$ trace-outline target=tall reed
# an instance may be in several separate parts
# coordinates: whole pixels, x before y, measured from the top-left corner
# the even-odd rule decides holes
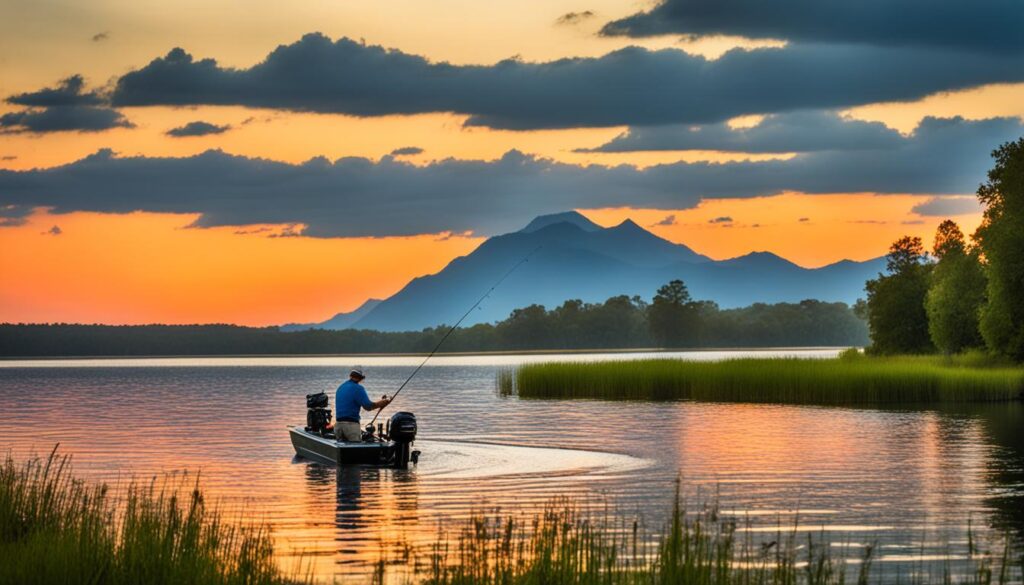
[[[135,584],[174,584],[271,585],[290,582],[276,568],[267,526],[228,523],[206,505],[199,488],[152,483],[130,485],[122,501],[114,502],[107,485],[87,483],[71,475],[68,458],[53,451],[46,459],[34,458],[18,465],[9,454],[0,467],[0,583],[22,584],[85,583],[100,585]]]
[[[881,358],[846,354],[837,359],[752,358],[707,362],[659,359],[589,363],[569,362],[527,364],[519,366],[512,375],[498,380],[503,391],[516,393],[523,398],[586,398],[620,400],[697,400],[835,405],[878,404],[908,404],[1007,401],[1024,398],[1024,368],[1000,365],[989,367],[962,365],[957,359],[935,356]]]
[[[432,547],[429,562],[419,572],[421,580],[432,585],[523,585],[546,584],[590,585],[843,585],[848,582],[863,585],[874,582],[1007,584],[1019,582],[1024,574],[1024,559],[1015,560],[1011,541],[1005,538],[1001,553],[985,554],[975,552],[958,560],[924,561],[916,563],[912,574],[901,575],[878,564],[875,544],[862,547],[836,546],[821,535],[798,533],[796,524],[790,529],[780,528],[765,539],[755,540],[748,526],[738,528],[736,519],[721,515],[715,506],[688,512],[681,503],[678,495],[666,523],[651,534],[638,522],[618,519],[606,511],[603,515],[583,512],[570,501],[558,498],[533,518],[479,514],[449,536],[442,534]],[[376,577],[380,583],[387,579],[383,570]],[[856,556],[847,555],[853,550],[859,551]]]

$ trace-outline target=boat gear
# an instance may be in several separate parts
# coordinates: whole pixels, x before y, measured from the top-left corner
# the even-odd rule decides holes
[[[328,396],[323,392],[312,394],[306,394],[307,412],[306,429],[310,431],[320,433],[327,429],[330,423],[332,415],[330,409],[326,408],[328,405]]]

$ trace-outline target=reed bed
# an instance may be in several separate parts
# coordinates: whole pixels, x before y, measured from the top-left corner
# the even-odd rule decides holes
[[[868,357],[857,353],[846,352],[836,359],[757,358],[704,362],[663,359],[590,363],[572,362],[525,364],[498,380],[501,392],[527,398],[633,400],[689,400],[830,405],[962,403],[1020,400],[1024,395],[1024,368],[985,361],[974,356],[956,357],[932,356]]]
[[[939,561],[920,561],[901,574],[878,563],[875,543],[864,546],[835,546],[821,535],[798,533],[795,525],[755,541],[750,530],[738,529],[737,519],[722,516],[714,506],[690,513],[680,504],[679,495],[664,527],[650,535],[638,521],[626,522],[608,513],[603,516],[583,513],[569,501],[557,500],[532,519],[479,515],[456,532],[454,539],[441,534],[432,550],[428,567],[419,571],[423,582],[435,585],[530,585],[553,584],[586,585],[834,585],[894,582],[915,584],[942,583],[1006,584],[1019,582],[1024,574],[1024,559],[1016,558],[1009,536],[987,553],[972,544],[971,550]],[[378,583],[387,581],[384,570],[377,574]]]
[[[122,500],[115,504],[107,486],[87,483],[72,476],[68,458],[53,451],[48,458],[34,458],[18,465],[9,454],[0,467],[0,583],[22,584],[85,583],[98,585],[119,584],[272,585],[297,582],[286,578],[277,570],[267,526],[228,523],[207,505],[199,489],[163,484],[131,484]]]

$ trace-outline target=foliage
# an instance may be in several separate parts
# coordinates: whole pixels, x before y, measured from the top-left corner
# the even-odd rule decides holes
[[[1014,142],[1006,143],[993,152],[996,166],[988,172],[988,181],[978,189],[978,198],[986,207],[982,226],[977,231],[976,238],[982,250],[988,268],[987,303],[982,310],[981,331],[987,345],[991,350],[1019,361],[1024,361],[1024,137]]]
[[[224,325],[167,326],[163,325],[134,326],[56,325],[0,325],[0,356],[125,355],[355,354],[360,353],[422,353],[432,349],[448,329],[441,326],[417,332],[388,333],[364,330],[282,332],[275,328],[253,328]],[[514,311],[509,318],[496,324],[481,324],[457,330],[443,346],[443,352],[639,348],[655,345],[648,324],[649,307],[639,298],[616,296],[603,303],[586,303],[573,299],[552,310],[536,305]],[[722,310],[710,302],[695,302],[698,337],[690,344],[705,347],[832,346],[863,345],[867,342],[867,326],[846,305],[809,300],[799,303],[757,304],[744,308]]]
[[[39,584],[61,583],[120,584],[177,584],[269,585],[288,583],[275,567],[270,539],[265,526],[237,526],[224,523],[218,514],[208,509],[197,487],[182,497],[180,488],[159,489],[154,485],[131,485],[121,506],[115,506],[105,485],[90,485],[71,476],[67,458],[53,453],[46,460],[34,459],[18,466],[8,454],[0,470],[0,583]]]
[[[836,359],[755,358],[708,362],[665,359],[588,363],[573,362],[525,364],[516,369],[511,381],[517,394],[525,398],[590,398],[620,400],[694,400],[835,405],[955,403],[1018,400],[1024,395],[1024,369],[995,363],[983,368],[977,359],[964,363],[940,356],[871,357],[849,350]]]
[[[939,226],[936,236],[934,253],[939,260],[933,269],[925,303],[929,333],[936,348],[947,354],[959,353],[969,348],[982,347],[984,343],[979,328],[979,315],[985,300],[986,277],[980,261],[980,250],[968,247],[958,226],[952,220],[946,220]]]
[[[880,274],[877,278],[866,283],[868,312],[868,323],[872,339],[871,352],[879,354],[909,354],[930,352],[933,348],[929,334],[925,302],[931,269],[920,238],[907,236],[896,241],[891,247],[887,259],[887,275]]]

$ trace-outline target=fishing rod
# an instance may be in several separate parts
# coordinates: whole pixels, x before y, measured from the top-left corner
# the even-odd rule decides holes
[[[372,428],[379,416],[388,405],[395,400],[400,393],[437,351],[446,340],[473,311],[499,286],[514,272],[532,256],[542,247],[538,246],[513,266],[471,306],[461,318],[449,329],[432,350],[395,392],[388,404],[379,409],[368,426]]]

